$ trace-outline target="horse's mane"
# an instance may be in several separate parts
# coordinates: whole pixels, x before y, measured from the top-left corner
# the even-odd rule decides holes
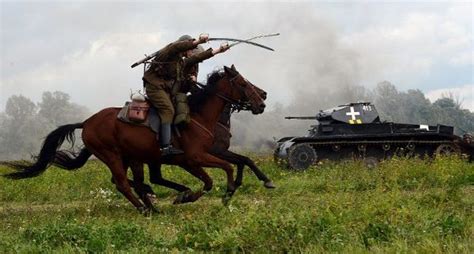
[[[191,112],[196,113],[197,113],[201,110],[204,103],[210,95],[214,94],[217,86],[218,81],[224,77],[225,73],[222,69],[218,69],[208,74],[207,79],[206,86],[203,87],[205,88],[200,89],[196,89],[188,98],[188,102]]]

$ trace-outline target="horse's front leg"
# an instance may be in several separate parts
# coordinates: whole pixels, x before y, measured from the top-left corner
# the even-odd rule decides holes
[[[221,168],[225,171],[227,178],[227,189],[226,193],[223,198],[223,201],[224,205],[227,205],[234,193],[236,189],[235,183],[233,177],[233,168],[228,162],[208,153],[203,153],[205,154],[200,155],[198,160],[199,166],[204,167],[216,167]]]
[[[251,159],[247,157],[233,152],[228,150],[217,153],[212,153],[217,157],[237,165],[237,174],[235,182],[236,185],[239,186],[242,184],[243,173],[243,169],[246,164],[257,177],[261,181],[263,181],[266,188],[275,188],[275,186],[271,180],[261,171]]]
[[[153,206],[153,201],[154,201],[156,197],[152,190],[150,186],[144,184],[144,170],[143,163],[139,162],[131,162],[130,165],[131,171],[132,169],[134,186],[135,191],[146,206],[147,212],[151,211],[155,212],[159,211]],[[150,192],[151,189],[151,194]]]
[[[198,166],[192,166],[185,163],[181,164],[180,165],[180,166],[194,176],[203,181],[204,185],[203,189],[199,191],[195,192],[190,191],[183,192],[179,195],[178,196],[174,202],[174,204],[180,204],[189,202],[193,202],[200,198],[204,194],[212,189],[213,182],[209,175],[204,171],[202,167]]]

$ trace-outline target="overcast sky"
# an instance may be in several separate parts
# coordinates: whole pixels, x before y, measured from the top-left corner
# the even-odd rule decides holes
[[[450,90],[462,98],[465,106],[474,112],[473,56],[473,2],[385,2],[329,1],[325,2],[223,1],[198,2],[194,1],[168,2],[144,1],[10,1],[0,0],[0,62],[0,110],[4,109],[6,101],[12,94],[22,94],[39,102],[42,92],[60,90],[70,94],[73,102],[89,107],[93,112],[104,107],[122,105],[128,98],[131,89],[141,89],[142,68],[131,69],[130,65],[147,54],[154,52],[185,33],[196,37],[202,32],[209,33],[211,37],[247,38],[260,34],[280,32],[281,36],[257,41],[276,49],[272,52],[244,45],[239,45],[224,53],[201,64],[199,80],[205,80],[205,74],[222,65],[235,64],[238,70],[251,81],[269,92],[269,105],[279,102],[285,104],[292,103],[297,94],[312,90],[323,96],[322,91],[346,88],[352,84],[373,87],[380,81],[389,80],[401,90],[421,89],[432,101]],[[220,44],[213,42],[205,47],[215,47]]]

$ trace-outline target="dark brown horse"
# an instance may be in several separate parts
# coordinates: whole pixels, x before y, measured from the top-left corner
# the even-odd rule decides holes
[[[212,146],[214,138],[210,130],[214,129],[223,110],[227,103],[249,103],[253,113],[263,113],[265,106],[264,101],[257,93],[254,85],[249,82],[232,66],[231,68],[225,67],[223,72],[216,72],[209,77],[207,85],[203,92],[193,98],[199,105],[192,114],[192,122],[174,138],[174,145],[186,152],[182,155],[171,157],[162,157],[155,135],[151,130],[145,127],[129,125],[118,120],[117,114],[121,108],[107,108],[97,113],[82,123],[64,125],[51,132],[46,138],[36,162],[32,165],[16,164],[9,164],[20,171],[5,176],[15,179],[33,177],[42,173],[55,159],[57,150],[66,138],[73,142],[74,130],[83,128],[82,139],[86,147],[78,156],[85,161],[93,154],[107,165],[111,171],[118,190],[139,210],[153,209],[152,203],[144,191],[143,180],[143,171],[139,172],[133,171],[136,191],[143,203],[132,193],[125,170],[131,161],[146,163],[150,165],[158,165],[163,163],[179,165],[205,183],[203,190],[188,196],[192,199],[196,200],[212,186],[212,181],[202,167],[215,167],[222,168],[227,176],[227,190],[223,200],[229,200],[236,188],[233,177],[233,169],[229,163],[212,155],[208,152]]]

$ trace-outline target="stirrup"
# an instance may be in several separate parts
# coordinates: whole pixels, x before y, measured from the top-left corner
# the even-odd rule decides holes
[[[161,154],[162,156],[175,155],[184,154],[184,151],[181,150],[172,146],[173,145],[169,145],[162,148],[160,148]]]

